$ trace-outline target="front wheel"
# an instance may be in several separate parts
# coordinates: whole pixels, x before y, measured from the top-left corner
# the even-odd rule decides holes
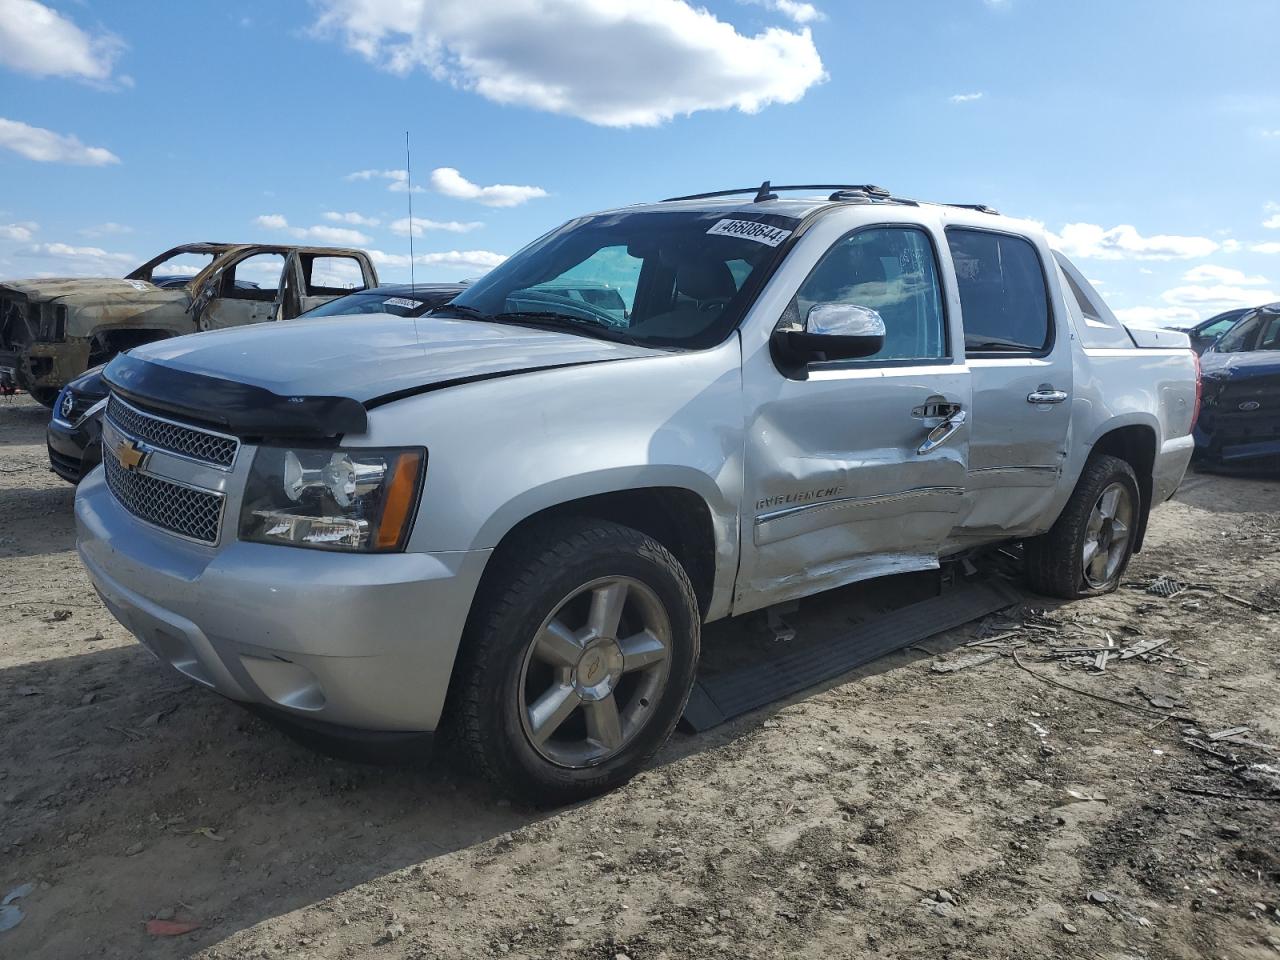
[[[1089,460],[1062,514],[1049,532],[1026,542],[1027,575],[1032,588],[1043,594],[1069,599],[1100,595],[1115,590],[1132,554],[1140,515],[1140,493],[1135,474],[1128,462],[1109,455],[1097,455]]]
[[[700,620],[692,586],[683,568],[663,546],[637,530],[604,521],[573,520],[540,527],[504,548],[477,599],[460,658],[455,688],[463,745],[478,767],[502,788],[536,805],[562,804],[607,791],[627,781],[668,738],[683,711],[694,680],[700,644]]]
[[[47,408],[52,409],[59,395],[60,390],[56,388],[36,387],[29,391],[31,397],[39,403]]]

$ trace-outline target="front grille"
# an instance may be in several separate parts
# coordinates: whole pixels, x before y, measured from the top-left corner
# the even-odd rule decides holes
[[[108,402],[107,414],[123,431],[159,448],[228,470],[232,466],[240,444],[236,438],[178,424],[137,409],[112,395]]]
[[[106,453],[103,460],[108,487],[119,503],[132,514],[149,523],[186,537],[210,544],[217,543],[223,505],[223,495],[215,493],[200,491],[153,476],[125,469],[112,453]]]

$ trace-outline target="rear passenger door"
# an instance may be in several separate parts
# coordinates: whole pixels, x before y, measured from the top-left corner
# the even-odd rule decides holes
[[[1048,254],[1022,235],[954,225],[945,230],[956,274],[972,394],[965,515],[954,537],[960,544],[1041,533],[1044,517],[1056,492],[1066,454],[1072,405],[1073,369],[1069,328],[1050,279]]]

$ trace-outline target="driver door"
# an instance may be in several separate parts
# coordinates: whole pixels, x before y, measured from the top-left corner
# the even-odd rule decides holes
[[[852,304],[879,312],[887,333],[882,351],[865,359],[811,363],[799,374],[784,375],[766,348],[743,360],[747,418],[741,564],[734,606],[735,614],[876,576],[937,567],[939,551],[959,519],[964,493],[968,451],[969,372],[956,358],[947,320],[937,240],[924,226],[889,224],[862,228],[837,239],[803,283],[782,318],[782,325],[794,325],[817,303]]]
[[[216,271],[205,284],[193,302],[197,329],[203,331],[256,323],[275,319],[286,268],[293,260],[281,252],[251,252]]]

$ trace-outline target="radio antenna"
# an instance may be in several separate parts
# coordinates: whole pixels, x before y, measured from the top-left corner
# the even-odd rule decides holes
[[[405,130],[406,159],[406,183],[408,199],[409,227],[408,231],[410,260],[411,286],[411,296],[416,296],[416,284],[414,264],[414,227],[412,203],[412,187],[409,131]]]

